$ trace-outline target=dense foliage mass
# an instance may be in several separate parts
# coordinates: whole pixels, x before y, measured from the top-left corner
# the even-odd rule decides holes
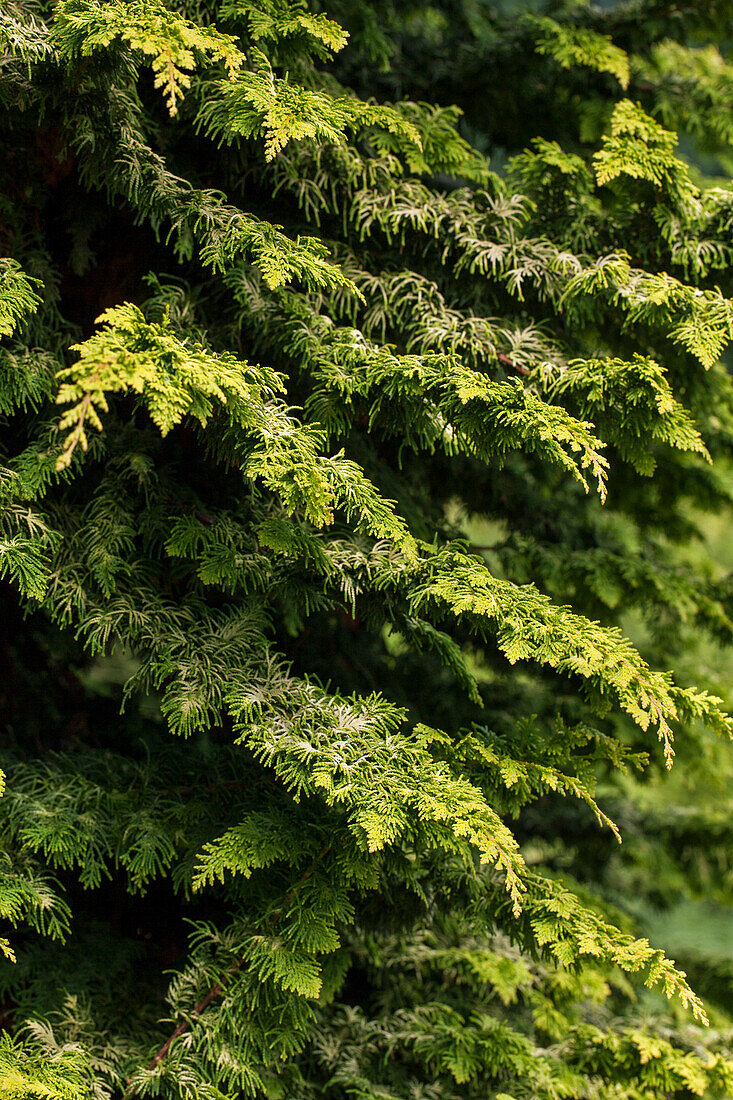
[[[702,522],[732,503],[733,388],[722,358],[733,334],[733,193],[723,180],[733,161],[733,70],[717,47],[733,17],[728,0],[501,3],[497,0],[334,0],[326,13],[302,0],[5,0],[0,11],[0,335],[3,796],[0,800],[1,1098],[361,1100],[648,1098],[733,1093],[733,965],[723,949],[713,963],[695,905],[729,902],[733,885],[727,711],[714,692],[720,645],[733,641],[733,586],[699,536]],[[682,904],[701,933],[687,967],[705,1005],[663,948]]]

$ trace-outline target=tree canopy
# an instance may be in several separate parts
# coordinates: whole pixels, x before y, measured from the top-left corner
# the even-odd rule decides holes
[[[729,1096],[733,1091],[733,960],[699,958],[690,977],[667,950],[665,912],[732,900],[733,848],[724,649],[733,641],[733,585],[708,535],[732,504],[733,387],[724,356],[733,336],[733,68],[725,57],[731,2],[442,0],[254,0],[5,0],[0,16],[3,157],[0,166],[0,597],[4,627],[0,823],[0,1100],[245,1100],[565,1100]]]

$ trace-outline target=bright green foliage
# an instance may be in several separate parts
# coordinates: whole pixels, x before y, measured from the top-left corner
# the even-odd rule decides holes
[[[698,189],[691,183],[687,166],[673,152],[677,137],[662,127],[629,100],[623,100],[615,108],[611,117],[610,132],[601,149],[594,157],[593,163],[598,183],[605,184],[622,176],[648,181],[666,198],[671,198],[681,207],[698,197]]]
[[[68,1045],[49,1055],[47,1047],[39,1043],[22,1045],[14,1042],[7,1034],[0,1037],[0,1099],[5,1100],[78,1100],[89,1093],[91,1075],[88,1063],[81,1052]]]
[[[0,306],[0,579],[7,683],[0,694],[5,788],[0,799],[0,1100],[243,1100],[252,1096],[304,1100],[631,1100],[730,1095],[733,1085],[732,999],[697,954],[669,957],[663,916],[648,935],[652,906],[731,900],[730,821],[722,788],[692,809],[676,776],[727,775],[732,722],[711,669],[733,637],[733,585],[701,542],[703,516],[730,508],[733,385],[723,359],[733,338],[733,190],[708,183],[688,160],[682,128],[728,164],[729,63],[706,39],[729,24],[725,3],[704,16],[648,0],[616,7],[335,0],[328,12],[303,0],[13,1],[0,18],[2,124]]]
[[[116,0],[111,3],[94,0],[61,0],[55,11],[55,39],[60,59],[75,59],[106,49],[119,40],[129,45],[132,50],[150,58],[155,77],[155,87],[163,90],[170,115],[177,115],[179,102],[191,84],[190,73],[199,58],[224,61],[230,78],[234,79],[244,60],[234,38],[220,33],[211,27],[201,27],[172,13],[160,0],[139,0],[133,3]]]
[[[16,261],[5,258],[0,261],[0,334],[10,336],[18,326],[40,304],[40,300],[35,292],[31,281],[25,276]]]
[[[536,47],[539,52],[548,55],[565,68],[570,69],[576,66],[586,66],[601,73],[605,72],[615,76],[622,88],[627,89],[629,82],[629,59],[625,51],[614,45],[611,38],[584,27],[575,27],[557,22],[550,17],[526,17],[525,22],[536,35]]]
[[[304,53],[308,55],[315,53],[320,59],[329,60],[333,52],[342,49],[348,40],[348,35],[340,25],[323,14],[310,12],[304,0],[224,0],[219,9],[223,19],[246,22],[248,33],[253,42],[263,41],[278,55],[284,49],[290,55],[296,60]]]
[[[266,56],[255,49],[253,55],[257,66],[254,71],[241,74],[234,83],[222,82],[217,88],[217,95],[204,104],[199,116],[202,127],[212,136],[221,138],[231,143],[238,138],[265,137],[265,158],[270,161],[291,141],[306,138],[329,144],[340,142],[346,132],[357,132],[367,127],[380,127],[404,139],[405,144],[420,147],[420,136],[415,126],[394,109],[365,103],[347,95],[338,97],[294,85],[287,80],[276,78]]]
[[[659,443],[702,454],[709,459],[708,452],[689,414],[675,398],[663,371],[655,360],[637,354],[631,362],[611,358],[571,361],[562,373],[548,378],[548,392],[553,398],[563,394],[572,395],[581,415],[592,421],[603,423],[602,435],[617,448],[624,460],[632,464],[638,472],[650,476],[654,471],[656,464],[654,456],[644,441],[645,425],[650,422],[651,437]]]

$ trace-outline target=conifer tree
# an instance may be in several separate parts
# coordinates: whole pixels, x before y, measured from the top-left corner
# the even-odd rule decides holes
[[[706,516],[730,508],[733,387],[723,359],[733,336],[732,67],[720,51],[733,11],[728,0],[635,0],[614,4],[391,0],[213,0],[5,0],[0,15],[3,157],[0,166],[0,567],[3,630],[0,1100],[244,1100],[398,1100],[721,1097],[733,1094],[730,986],[699,967],[704,1002],[658,938],[644,936],[637,901],[671,896],[730,898],[733,839],[723,791],[696,808],[662,777],[724,765],[732,724],[697,639],[733,642],[733,589],[701,538]]]

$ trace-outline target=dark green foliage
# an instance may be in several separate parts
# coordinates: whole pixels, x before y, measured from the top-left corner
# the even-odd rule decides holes
[[[729,24],[730,4],[437,3],[337,0],[327,13],[300,0],[9,0],[0,15],[4,161],[0,167],[0,566],[5,682],[0,700],[6,787],[0,803],[1,1100],[243,1099],[344,1100],[726,1097],[733,1089],[730,954],[679,934],[680,913],[732,900],[727,746],[733,727],[710,670],[733,637],[733,587],[702,538],[707,516],[730,508],[733,388],[723,357],[733,335],[733,190],[712,185],[679,149],[676,131],[722,175],[731,163],[733,72],[714,45]],[[666,912],[698,988],[666,953]]]

